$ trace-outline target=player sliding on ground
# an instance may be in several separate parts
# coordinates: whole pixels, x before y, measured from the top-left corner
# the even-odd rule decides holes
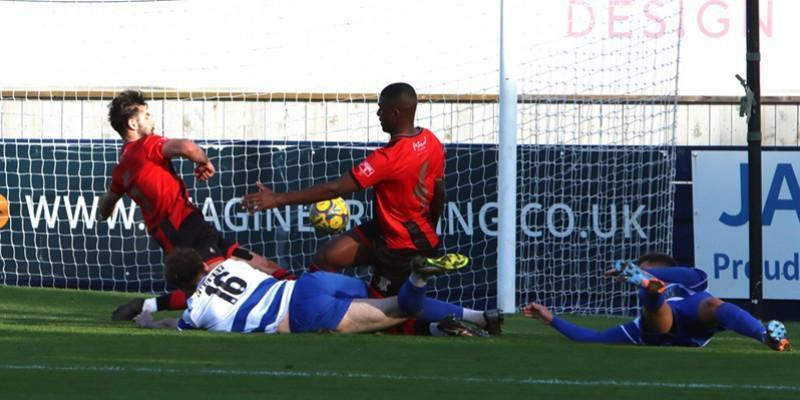
[[[286,271],[265,258],[241,248],[235,243],[225,240],[217,230],[205,221],[200,211],[190,201],[186,186],[176,173],[170,161],[174,158],[185,158],[196,163],[195,174],[197,180],[205,181],[214,176],[215,168],[202,149],[189,139],[169,139],[154,134],[154,125],[142,93],[138,91],[128,90],[117,95],[109,105],[109,120],[112,126],[120,135],[124,143],[121,150],[118,164],[113,170],[110,188],[100,201],[98,219],[105,220],[111,215],[118,200],[126,193],[141,209],[148,233],[159,243],[165,253],[169,253],[176,247],[191,247],[197,250],[205,262],[209,264],[231,257],[247,260],[252,266],[277,276],[287,276]],[[135,299],[117,308],[112,315],[112,320],[130,320],[144,310],[153,312],[164,309],[184,309],[186,296],[181,290],[155,298],[147,299]]]
[[[144,312],[134,319],[138,326],[152,328],[200,329],[221,332],[260,333],[299,333],[329,331],[344,333],[374,332],[393,326],[418,313],[431,300],[424,297],[426,282],[433,276],[463,268],[468,264],[468,258],[458,254],[449,254],[436,259],[417,257],[411,263],[412,273],[398,291],[398,295],[380,299],[368,298],[367,284],[355,278],[323,271],[305,273],[298,279],[280,281],[237,260],[217,261],[206,266],[199,254],[192,249],[182,248],[169,253],[165,265],[165,277],[168,283],[193,294],[188,300],[188,306],[181,319],[163,319],[155,322],[150,313]]]
[[[639,289],[639,297],[642,308],[640,317],[631,322],[600,332],[580,327],[554,316],[545,306],[533,302],[524,308],[524,315],[539,320],[555,329],[572,340],[580,342],[633,344],[639,345],[704,347],[716,332],[730,330],[752,338],[777,351],[785,351],[790,348],[784,325],[777,321],[770,321],[766,327],[750,314],[737,306],[723,301],[707,292],[707,275],[703,271],[693,268],[676,266],[669,256],[656,254],[643,256],[638,264],[618,262],[606,275],[626,281]]]
[[[310,270],[337,271],[344,268],[366,265],[374,265],[370,287],[374,297],[396,295],[410,274],[409,262],[417,256],[436,257],[440,243],[435,227],[444,207],[445,195],[443,180],[444,172],[444,147],[431,130],[414,126],[417,96],[413,87],[405,83],[394,83],[384,88],[380,94],[377,112],[383,131],[390,135],[389,143],[368,155],[366,159],[338,179],[302,190],[277,194],[258,182],[260,192],[245,195],[241,207],[252,212],[288,205],[313,203],[350,194],[374,186],[374,220],[362,224],[326,243],[316,254]],[[476,311],[442,303],[441,308],[446,308],[457,317],[484,327],[493,335],[501,332],[502,314],[496,310]],[[426,312],[439,310],[431,307],[424,310],[419,324],[408,324],[402,328],[407,333],[425,333],[433,320]]]

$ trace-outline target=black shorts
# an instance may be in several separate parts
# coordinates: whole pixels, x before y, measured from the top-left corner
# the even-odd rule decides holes
[[[355,227],[352,231],[354,238],[371,249],[371,258],[370,262],[374,267],[370,284],[371,288],[383,297],[393,296],[398,294],[400,288],[408,278],[410,274],[410,264],[413,258],[419,255],[427,257],[433,257],[438,255],[438,249],[434,248],[416,249],[391,249],[386,246],[384,237],[375,221],[370,221]]]
[[[234,242],[230,242],[223,238],[221,233],[213,226],[206,222],[198,209],[187,216],[177,229],[173,227],[167,217],[151,234],[161,245],[166,254],[179,247],[189,247],[197,251],[206,264],[230,258],[234,250],[239,246]]]

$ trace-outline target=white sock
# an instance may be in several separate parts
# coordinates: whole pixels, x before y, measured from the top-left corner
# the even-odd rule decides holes
[[[143,304],[142,311],[148,311],[146,312],[154,313],[158,311],[157,305],[156,298],[149,298],[145,300]]]
[[[448,336],[448,335],[440,330],[439,330],[438,326],[438,322],[434,322],[429,324],[429,331],[431,336]]]
[[[484,327],[488,324],[484,316],[484,313],[485,312],[471,309],[465,308],[463,310],[463,320],[473,323],[481,327]]]
[[[412,272],[409,277],[409,279],[410,283],[416,287],[425,287],[427,282],[427,278],[423,277],[417,273],[416,272]]]

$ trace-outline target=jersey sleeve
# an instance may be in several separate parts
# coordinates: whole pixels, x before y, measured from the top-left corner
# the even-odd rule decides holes
[[[436,166],[433,172],[434,174],[434,178],[437,180],[443,179],[444,175],[445,157],[446,152],[443,145],[440,143],[441,148],[437,155]]]
[[[638,340],[639,334],[638,325],[634,322],[625,324],[599,332],[578,326],[555,316],[551,322],[551,326],[565,336],[574,341],[581,342],[615,344],[639,344]]]
[[[122,180],[121,172],[118,165],[112,172],[111,183],[109,189],[109,191],[121,196],[125,193],[125,189],[124,184]]]
[[[181,317],[178,321],[177,328],[180,331],[196,329],[198,328],[191,322],[191,318],[189,312],[189,310],[185,310]]]
[[[673,266],[669,267],[663,267],[649,268],[648,272],[661,280],[670,284],[677,284],[694,292],[705,291],[708,286],[708,276],[703,270],[695,268],[680,266]]]
[[[394,167],[398,160],[392,160],[391,152],[384,148],[380,148],[371,153],[366,159],[356,166],[350,171],[353,177],[362,188],[370,187],[390,177],[394,172]]]
[[[163,153],[163,148],[168,139],[164,137],[156,135],[150,135],[145,139],[146,141],[144,144],[147,157],[151,160],[158,163],[162,162],[167,160]]]

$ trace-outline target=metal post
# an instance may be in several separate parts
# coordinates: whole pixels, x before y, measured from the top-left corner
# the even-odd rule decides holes
[[[762,148],[761,127],[760,51],[759,0],[747,0],[746,12],[747,26],[747,85],[752,92],[753,99],[748,122],[748,131],[749,209],[749,259],[750,271],[749,280],[750,286],[749,290],[752,313],[759,318],[763,317],[762,300],[763,251],[762,226],[762,173],[761,152]]]
[[[517,240],[516,236],[517,196],[517,147],[516,143],[517,113],[517,94],[516,81],[513,72],[513,64],[509,56],[509,49],[506,45],[509,31],[510,12],[505,6],[505,0],[500,0],[500,86],[499,109],[498,198],[498,238],[497,279],[498,307],[509,313],[516,312],[516,256]]]

